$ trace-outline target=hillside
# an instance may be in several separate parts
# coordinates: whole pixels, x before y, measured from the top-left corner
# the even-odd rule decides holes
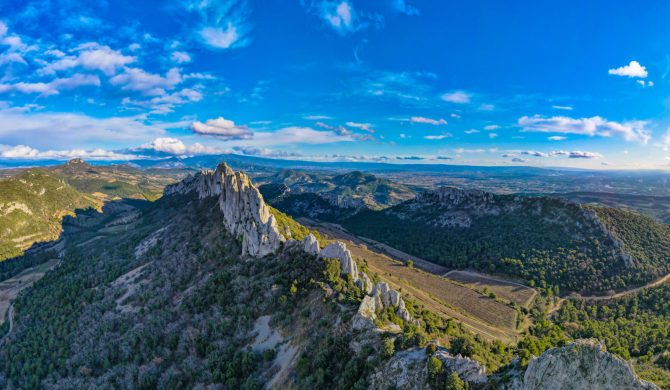
[[[354,233],[384,242],[405,251],[446,266],[460,269],[469,267],[519,278],[553,293],[573,291],[586,292],[603,292],[641,284],[670,272],[668,241],[670,227],[630,212],[606,208],[583,207],[567,201],[548,197],[524,197],[445,187],[438,190],[420,194],[417,198],[382,211],[362,211],[345,221],[344,225]]]
[[[364,172],[356,171],[336,175],[324,174],[292,169],[283,169],[273,175],[257,177],[255,181],[260,184],[284,185],[288,194],[295,195],[310,193],[317,194],[333,206],[344,209],[351,208],[364,208],[379,209],[391,206],[414,197],[416,193],[414,189]],[[292,198],[285,198],[284,203],[288,202]]]
[[[66,183],[63,179],[44,169],[29,169],[5,180],[0,180],[0,237],[0,260],[17,256],[36,242],[55,240],[61,232],[61,221],[65,215],[72,215],[76,209],[95,208],[100,208],[102,204],[100,200],[88,194],[83,193]]]
[[[65,215],[74,215],[75,210],[90,208],[100,210],[105,203],[123,198],[154,200],[160,196],[164,186],[185,175],[185,171],[145,171],[125,165],[99,166],[92,166],[80,159],[75,159],[64,164],[50,167],[21,170],[16,170],[13,175],[0,181],[0,228],[4,232],[0,237],[0,260],[4,260],[18,255],[35,243],[57,239],[61,231],[61,221]]]
[[[164,196],[137,209],[138,216],[131,221],[121,215],[91,215],[84,230],[66,230],[64,255],[57,266],[14,301],[13,328],[0,342],[0,386],[11,389],[62,388],[280,388],[317,389],[385,388],[388,380],[399,388],[442,388],[455,381],[478,388],[519,377],[531,378],[534,386],[544,385],[530,365],[505,366],[528,347],[540,352],[566,341],[559,336],[544,337],[540,328],[517,346],[482,340],[453,319],[434,313],[413,301],[406,293],[392,288],[367,266],[364,259],[353,259],[345,244],[334,242],[321,249],[316,239],[289,217],[271,210],[246,175],[220,164],[217,170],[205,171],[166,188]],[[595,354],[571,352],[583,365],[579,368],[564,366],[551,371],[556,376],[571,377],[571,370],[608,366],[613,358],[606,352]],[[618,362],[611,377],[620,384],[638,381],[633,371],[617,368],[626,366]],[[582,384],[589,387],[597,373],[586,371]],[[524,386],[532,382],[525,379],[510,384]],[[561,349],[546,353],[563,354]]]

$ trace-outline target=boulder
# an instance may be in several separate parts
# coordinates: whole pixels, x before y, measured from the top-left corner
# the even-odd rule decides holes
[[[460,354],[455,356],[451,354],[444,348],[439,348],[433,356],[441,360],[445,369],[449,371],[455,371],[461,379],[472,384],[483,385],[487,383],[488,379],[486,372],[486,368],[476,361],[469,358],[461,356]]]

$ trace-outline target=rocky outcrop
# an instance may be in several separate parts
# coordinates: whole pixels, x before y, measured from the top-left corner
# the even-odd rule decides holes
[[[486,368],[476,361],[469,358],[461,356],[460,354],[455,356],[451,354],[444,348],[438,348],[438,349],[433,356],[442,361],[444,369],[450,372],[456,372],[462,380],[472,384],[483,385],[487,383],[488,379],[486,372]]]
[[[370,294],[365,296],[362,301],[356,314],[352,320],[352,325],[353,329],[358,330],[368,329],[374,327],[374,322],[377,317],[377,314],[387,308],[394,308],[397,315],[406,322],[414,321],[412,317],[406,308],[405,303],[398,291],[391,289],[387,283],[380,282],[375,285]]]
[[[285,239],[279,232],[276,221],[269,208],[265,203],[260,193],[253,185],[248,176],[241,172],[235,172],[224,163],[220,163],[216,170],[204,170],[197,174],[189,177],[176,184],[167,186],[164,191],[165,196],[176,194],[196,193],[200,199],[211,197],[218,197],[219,205],[223,215],[223,223],[228,232],[242,240],[242,254],[257,257],[262,257],[277,250]]]
[[[548,350],[539,357],[530,360],[522,381],[517,381],[511,384],[510,389],[520,390],[543,389],[590,389],[594,390],[625,389],[659,389],[654,384],[641,380],[635,373],[631,363],[607,352],[605,346],[597,340],[591,339],[587,340],[579,340],[565,346]]]
[[[341,275],[351,275],[354,282],[358,282],[360,276],[357,265],[350,252],[344,243],[338,241],[330,244],[323,249],[319,249],[319,244],[315,237],[310,233],[303,241],[303,249],[308,253],[316,255],[322,258],[330,258],[340,260]]]
[[[376,369],[369,379],[369,389],[397,389],[402,390],[407,389],[418,390],[431,389],[427,382],[428,374],[425,349],[415,349],[413,350],[399,352],[389,359]]]

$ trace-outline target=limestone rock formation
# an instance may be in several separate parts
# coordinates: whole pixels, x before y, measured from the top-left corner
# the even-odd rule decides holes
[[[248,176],[241,172],[235,172],[224,163],[220,163],[215,171],[209,170],[204,170],[197,174],[189,177],[174,185],[167,186],[164,191],[164,196],[197,192],[199,199],[218,196],[219,205],[224,217],[224,225],[231,234],[242,239],[242,254],[257,257],[262,257],[277,250],[285,239],[279,232],[276,221],[269,208],[265,203],[260,193],[254,186]]]
[[[510,388],[522,390],[539,389],[590,389],[594,390],[625,389],[659,389],[654,384],[641,380],[635,373],[631,363],[607,352],[605,346],[598,341],[593,339],[579,340],[565,346],[548,350],[539,357],[532,359],[529,363],[521,383],[517,382],[512,384]]]
[[[305,252],[314,255],[319,255],[320,251],[320,249],[318,241],[314,235],[310,233],[303,241],[303,248]]]
[[[341,272],[343,275],[347,275],[351,274],[354,281],[358,280],[358,271],[356,262],[353,259],[350,251],[349,251],[344,243],[338,241],[328,245],[320,251],[320,256],[326,258],[332,258],[340,260]]]
[[[366,295],[361,303],[357,312],[352,321],[352,329],[359,330],[371,328],[374,324],[374,320],[377,318],[376,313],[380,312],[386,308],[392,307],[396,309],[395,311],[398,316],[407,322],[413,321],[412,316],[406,308],[405,303],[398,291],[391,289],[387,283],[379,282],[374,287],[369,295]]]
[[[483,385],[487,383],[488,379],[486,372],[486,368],[476,361],[469,358],[461,356],[460,354],[455,356],[451,354],[444,348],[438,348],[434,355],[434,356],[442,361],[445,370],[454,371],[458,374],[461,379],[472,384]]]

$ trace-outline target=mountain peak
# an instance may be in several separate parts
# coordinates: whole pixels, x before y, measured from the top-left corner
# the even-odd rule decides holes
[[[180,182],[166,187],[164,191],[165,196],[196,192],[200,199],[217,196],[219,200],[219,205],[223,214],[225,227],[231,234],[242,239],[242,254],[257,257],[262,257],[277,250],[285,239],[279,232],[275,218],[270,211],[258,189],[253,185],[249,177],[242,172],[236,172],[222,161],[215,170],[204,170],[195,175],[186,178]]]
[[[89,165],[81,158],[74,158],[68,161],[67,160],[66,166]]]

